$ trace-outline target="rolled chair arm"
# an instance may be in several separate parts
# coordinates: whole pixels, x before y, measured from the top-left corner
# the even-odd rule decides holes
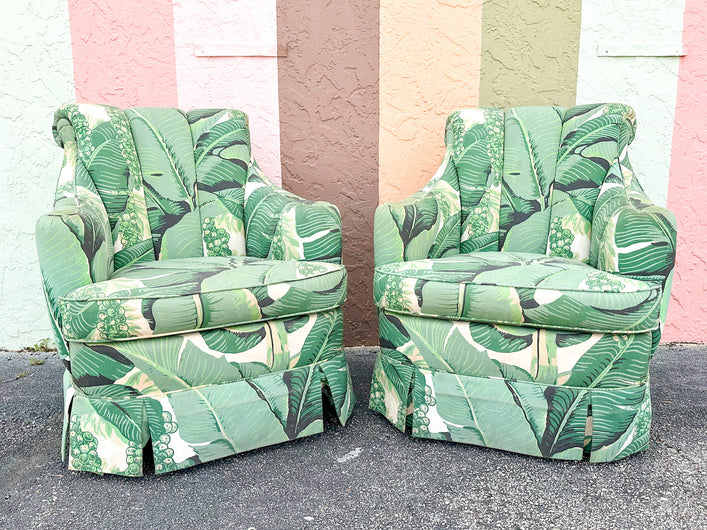
[[[420,191],[403,200],[381,204],[376,210],[374,220],[374,258],[376,266],[391,263],[441,257],[458,253],[460,244],[460,224],[461,210],[459,194],[443,177],[447,170],[455,171],[447,156],[434,178]]]
[[[321,261],[341,263],[342,257],[342,231],[340,214],[337,207],[325,201],[311,201],[303,199],[272,184],[253,160],[249,168],[245,194],[246,247],[247,255],[257,257],[280,260]]]
[[[601,270],[648,281],[660,282],[663,289],[663,302],[661,312],[661,323],[665,321],[675,261],[676,237],[676,222],[674,214],[667,209],[654,205],[646,195],[633,175],[628,160],[616,161],[611,167],[601,189],[595,206],[590,251],[590,263]]]
[[[61,336],[61,316],[59,310],[59,298],[69,292],[79,287],[108,279],[113,271],[113,249],[107,214],[94,206],[80,202],[76,204],[57,205],[57,209],[50,213],[40,217],[36,225],[36,242],[45,295],[50,312],[58,350],[63,358],[68,358],[68,351]]]

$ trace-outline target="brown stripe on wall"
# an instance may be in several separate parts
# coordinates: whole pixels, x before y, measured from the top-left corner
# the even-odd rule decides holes
[[[379,0],[305,0],[298,2],[279,0],[277,6],[278,46],[287,48],[286,55],[278,57],[279,106],[281,143],[282,183],[284,188],[306,198],[326,200],[338,206],[341,212],[343,225],[344,260],[349,276],[347,301],[344,307],[345,328],[344,341],[346,345],[377,345],[377,319],[372,296],[373,266],[373,215],[378,202],[378,80],[379,38]]]
[[[515,0],[495,0],[483,3],[482,21],[480,106],[507,107],[525,105],[546,105],[551,104],[569,107],[575,105],[579,46],[581,10],[575,2],[567,0],[546,0],[538,2],[519,2]]]

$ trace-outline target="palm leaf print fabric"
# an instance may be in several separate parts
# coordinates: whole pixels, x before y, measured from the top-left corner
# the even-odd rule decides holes
[[[108,280],[76,289],[60,299],[60,308],[64,316],[62,332],[67,340],[88,342],[131,339],[255,322],[337,308],[344,302],[346,290],[346,274],[342,265],[326,263],[266,260],[245,257],[172,259],[134,265],[119,270]]]
[[[323,201],[309,201],[298,197],[272,184],[265,176],[256,162],[250,166],[247,176],[245,195],[245,220],[247,227],[246,247],[250,256],[283,260],[314,260],[340,263],[342,258],[341,226],[340,215],[337,207]]]
[[[447,121],[445,139],[456,168],[459,183],[462,214],[462,222],[460,240],[460,252],[466,253],[489,248],[497,248],[498,240],[504,146],[503,112],[499,109],[468,109],[452,112]]]
[[[77,185],[86,187],[86,183],[90,181],[89,189],[94,189],[100,197],[108,217],[112,233],[114,257],[116,268],[140,261],[153,259],[154,253],[140,166],[128,119],[120,109],[108,106],[88,104],[66,104],[57,110],[53,127],[54,137],[61,148],[74,144],[77,150]],[[73,177],[68,167],[65,177],[59,187],[73,184]]]
[[[152,441],[156,473],[167,472],[252,449],[322,432],[322,386],[327,385],[337,414],[344,423],[353,409],[353,392],[345,357],[341,347],[342,329],[341,309],[234,327],[143,340],[89,344],[72,343],[72,375],[75,380],[69,426],[70,434],[95,441],[95,453],[82,453],[83,445],[70,440],[69,467],[73,469],[136,476],[142,474],[142,449],[148,437]]]
[[[68,104],[57,110],[53,131],[65,154],[52,212],[38,219],[36,237],[45,293],[59,351],[66,366],[63,452],[70,469],[135,476],[143,474],[143,450],[150,443],[157,473],[169,472],[247,450],[322,432],[324,406],[331,404],[343,425],[353,410],[354,397],[342,341],[341,305],[346,296],[346,272],[341,262],[341,223],[338,208],[322,201],[307,201],[276,187],[262,174],[251,154],[247,115],[238,110],[208,109],[183,112],[177,109],[149,108],[119,109],[102,105]]]
[[[447,150],[440,171],[429,183],[434,186],[441,173],[448,176],[449,187],[459,191],[461,214],[460,242],[448,241],[449,253],[435,253],[429,237],[421,246],[415,236],[433,230],[443,215],[410,216],[408,223],[398,212],[423,192],[401,202],[382,205],[376,210],[374,299],[379,309],[380,354],[374,368],[369,405],[401,430],[411,427],[413,436],[485,446],[548,458],[600,461],[615,461],[647,448],[651,421],[649,362],[656,350],[667,309],[675,257],[676,230],[674,214],[651,203],[633,173],[626,153],[637,129],[634,111],[621,103],[562,107],[531,107],[512,109],[467,109],[450,114],[445,135]]]
[[[526,324],[540,327],[593,332],[632,332],[649,331],[658,328],[661,297],[660,284],[645,282],[597,270],[581,263],[561,258],[526,253],[484,252],[431,260],[421,260],[381,266],[376,271],[374,281],[374,296],[377,306],[389,311],[443,318],[518,325]]]
[[[459,250],[460,226],[462,212],[459,194],[458,181],[451,151],[448,149],[441,166],[433,178],[421,191],[402,201],[388,203],[378,207],[375,214],[374,247],[376,264],[391,263],[402,261],[437,257],[458,254]]]

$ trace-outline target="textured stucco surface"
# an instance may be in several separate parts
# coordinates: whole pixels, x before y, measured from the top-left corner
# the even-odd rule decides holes
[[[667,197],[679,57],[597,57],[597,45],[601,43],[634,44],[668,43],[679,47],[681,41],[684,0],[627,0],[620,2],[609,0],[583,0],[577,91],[577,103],[606,102],[619,102],[631,105],[636,112],[638,125],[636,137],[630,148],[631,161],[649,197],[658,204],[665,205]]]
[[[378,201],[378,57],[379,13],[378,0],[351,2],[344,0],[310,0],[299,2],[280,0],[277,7],[279,45],[287,45],[288,55],[278,60],[281,149],[283,182],[285,188],[307,198],[328,200],[338,206],[342,214],[344,241],[344,259],[349,275],[348,298],[344,307],[345,323],[345,341],[347,345],[377,344],[377,321],[372,299],[373,263],[372,235],[373,213]]]
[[[207,57],[195,55],[195,47],[206,44],[220,46],[238,52],[237,44],[246,41],[254,44],[258,53],[264,53],[277,45],[276,12],[276,0],[174,0],[174,32],[179,106],[184,109],[203,108],[237,108],[249,114],[253,152],[261,167],[272,181],[279,183],[281,175],[278,100],[277,56],[233,56]]]
[[[668,199],[668,206],[676,215],[678,222],[677,264],[667,323],[664,332],[664,341],[707,342],[707,247],[704,242],[707,223],[707,127],[707,8],[702,0],[687,0],[684,21],[684,43],[689,52],[680,62],[679,73]]]
[[[524,105],[552,105],[570,106],[574,104],[575,97],[580,20],[579,2],[575,0],[534,0],[519,2],[515,0],[486,0],[483,5],[480,102],[482,106],[510,107]]]
[[[400,199],[416,191],[432,177],[442,158],[445,120],[449,113],[458,108],[478,106],[481,35],[481,1],[457,1],[451,0],[436,2],[417,0],[402,2],[394,0],[381,0],[380,5],[380,88],[379,201],[384,202]]]
[[[618,100],[635,106],[640,127],[630,155],[650,197],[675,211],[679,225],[678,263],[664,340],[707,342],[707,255],[704,246],[707,150],[706,124],[707,42],[705,1],[688,0],[684,22],[686,58],[597,57],[598,42],[672,44],[681,41],[684,0],[612,2],[608,0],[512,2],[508,0],[485,0],[481,14],[478,1],[396,2],[376,2],[250,0],[206,2],[202,0],[160,0],[120,2],[35,0],[3,3],[5,28],[0,34],[2,89],[0,178],[8,200],[0,240],[0,347],[21,348],[50,335],[33,238],[35,218],[49,209],[62,155],[50,135],[51,115],[59,103],[77,98],[121,105],[238,106],[251,114],[255,154],[275,182],[282,167],[285,187],[307,197],[327,199],[341,207],[344,220],[345,260],[351,274],[346,329],[347,345],[377,343],[375,315],[371,298],[373,207],[379,202],[399,198],[417,189],[433,172],[442,154],[444,118],[452,108],[470,105],[571,104],[582,102]],[[193,44],[259,43],[271,51],[275,32],[281,45],[289,45],[288,57],[195,57]]]
[[[120,107],[139,106],[177,106],[177,99],[173,17],[171,0],[129,0],[117,2],[106,2],[99,0],[68,0],[76,91],[76,100],[110,104]]]
[[[50,336],[50,325],[44,301],[34,240],[34,225],[39,214],[50,211],[62,156],[51,136],[52,115],[58,104],[73,98],[74,90],[67,2],[60,0],[32,0],[27,2],[6,2],[2,4],[4,28],[0,36],[0,79],[0,176],[4,199],[3,214],[0,218],[0,341],[0,347],[15,349],[34,344],[41,339]]]

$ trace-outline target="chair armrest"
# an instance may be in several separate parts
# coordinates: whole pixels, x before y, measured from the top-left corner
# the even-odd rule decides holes
[[[325,201],[311,201],[303,199],[274,185],[264,175],[254,160],[250,165],[246,184],[245,197],[246,253],[250,256],[280,260],[321,261],[341,263],[342,257],[342,231],[340,214],[337,207]]]
[[[458,253],[460,244],[460,226],[461,210],[459,194],[442,176],[450,165],[453,172],[453,165],[447,156],[434,178],[420,191],[403,200],[381,204],[376,210],[374,220],[374,260],[376,266],[391,263],[439,257]]]
[[[88,203],[62,204],[59,200],[54,211],[39,218],[36,225],[36,242],[44,291],[55,335],[55,340],[60,355],[64,358],[68,358],[68,351],[61,335],[61,315],[59,311],[59,298],[69,292],[79,287],[108,279],[113,271],[113,254],[112,241],[107,214],[102,209]]]
[[[676,237],[676,222],[674,214],[665,208],[654,205],[646,195],[635,178],[627,159],[622,162],[616,161],[610,168],[595,205],[592,227],[592,237],[590,249],[590,264],[602,270],[644,280],[660,282],[663,289],[663,302],[661,310],[661,323],[665,321],[675,261]]]

